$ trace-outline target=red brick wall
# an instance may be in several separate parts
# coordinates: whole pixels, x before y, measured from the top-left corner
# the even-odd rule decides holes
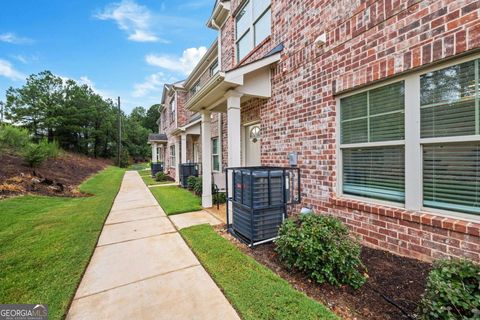
[[[257,59],[283,41],[284,47],[281,60],[272,72],[272,98],[259,103],[262,131],[262,165],[287,165],[287,153],[293,151],[299,152],[299,166],[302,171],[302,185],[303,203],[311,205],[318,211],[339,216],[365,244],[380,247],[399,254],[429,260],[443,255],[467,257],[478,261],[480,252],[479,224],[452,219],[419,212],[413,212],[363,203],[356,201],[336,198],[336,132],[335,95],[349,90],[480,49],[480,2],[472,0],[453,1],[437,0],[424,1],[374,0],[351,1],[343,0],[330,1],[312,0],[272,0],[272,36],[247,56],[241,64]],[[223,69],[235,68],[234,20],[231,16],[222,31],[222,53]],[[317,47],[313,42],[324,30],[327,34],[327,43],[322,47]],[[236,8],[238,1],[232,1],[232,13]]]

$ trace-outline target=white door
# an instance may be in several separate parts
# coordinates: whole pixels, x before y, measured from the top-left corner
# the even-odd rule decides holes
[[[254,124],[256,125],[247,126],[245,129],[245,166],[261,166],[261,130],[259,124]]]

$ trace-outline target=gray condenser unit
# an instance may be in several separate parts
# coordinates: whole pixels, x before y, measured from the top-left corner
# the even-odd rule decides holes
[[[278,233],[279,228],[286,216],[286,208],[292,198],[291,191],[292,176],[298,175],[298,169],[294,168],[260,167],[248,167],[244,168],[227,169],[227,186],[231,188],[230,196],[227,205],[227,217],[229,208],[231,209],[231,221],[226,222],[229,224],[229,231],[241,240],[251,245],[267,242],[276,238]],[[228,183],[228,176],[231,176],[231,184]]]

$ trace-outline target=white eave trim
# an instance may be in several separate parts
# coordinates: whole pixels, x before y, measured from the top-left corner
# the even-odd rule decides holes
[[[186,105],[185,105],[187,110],[191,110],[191,109],[195,103],[196,103],[216,86],[221,83],[224,79],[225,74],[223,72],[219,72],[213,76],[208,82],[187,101]]]
[[[223,1],[219,0],[216,4],[212,13],[206,24],[207,27],[210,28],[218,30],[218,26],[222,26],[228,17],[231,8],[230,1]]]
[[[225,81],[233,84],[242,85],[243,83],[243,77],[247,74],[266,67],[270,65],[279,61],[281,57],[281,52],[275,54],[251,63],[233,70],[229,71],[225,73]]]

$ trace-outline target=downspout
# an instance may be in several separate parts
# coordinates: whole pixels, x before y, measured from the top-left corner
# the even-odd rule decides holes
[[[221,29],[212,18],[211,23],[211,25],[216,29],[218,30],[218,34],[217,47],[218,47],[217,51],[218,55],[217,59],[219,67],[219,70],[222,70],[222,58],[221,60],[222,54],[222,48],[221,33]]]

